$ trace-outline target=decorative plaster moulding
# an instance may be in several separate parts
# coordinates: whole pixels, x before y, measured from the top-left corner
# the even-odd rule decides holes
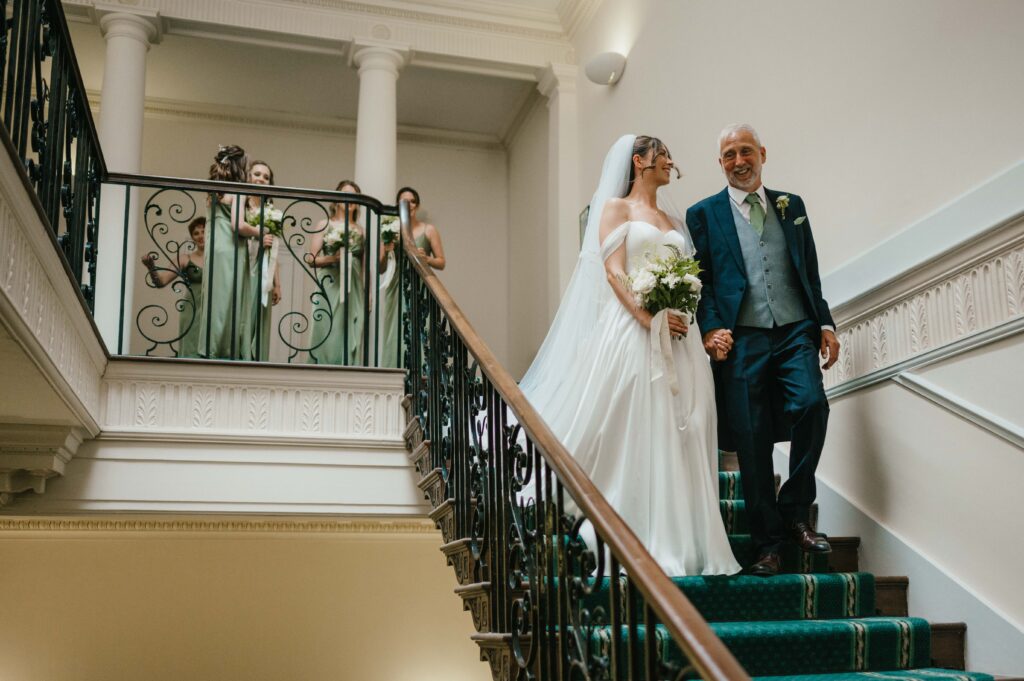
[[[78,518],[60,517],[10,516],[0,517],[0,535],[17,536],[40,534],[68,533],[98,535],[126,533],[208,535],[212,533],[224,533],[285,534],[350,536],[354,539],[381,537],[400,537],[413,535],[435,540],[440,535],[434,523],[427,518],[387,519],[363,518],[302,518],[272,517],[250,518],[229,516],[223,517],[177,517],[129,516],[120,515],[113,517],[90,517]]]
[[[883,287],[876,288],[852,302],[837,309],[836,318],[842,350],[839,362],[824,376],[826,389],[841,390],[843,385],[950,345],[961,342],[1021,318],[1024,313],[1024,217],[1023,213],[941,256],[912,269]]]
[[[77,419],[76,425],[89,435],[98,434],[100,380],[107,362],[106,352],[74,285],[68,275],[16,169],[7,154],[3,153],[0,159],[0,316],[11,335],[32,359]]]
[[[416,55],[412,64],[435,68],[487,73],[521,79],[525,72],[551,62],[574,62],[574,51],[553,14],[551,23],[527,19],[522,11],[504,3],[481,3],[458,0],[450,2],[351,2],[347,0],[284,0],[261,2],[254,0],[141,0],[134,6],[142,10],[158,10],[168,33],[270,45],[286,49],[312,50],[335,54],[358,36],[370,36],[408,45]],[[88,0],[63,0],[69,18],[90,22],[93,3]]]
[[[225,443],[277,444],[319,446],[392,448],[400,442],[404,425],[400,403],[404,389],[402,372],[382,370],[339,370],[300,366],[271,366],[254,364],[117,359],[110,362],[103,383],[101,406],[101,439]]]

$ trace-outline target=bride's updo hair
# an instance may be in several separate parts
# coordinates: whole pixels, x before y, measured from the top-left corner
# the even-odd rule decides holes
[[[664,154],[669,159],[673,158],[667,146],[658,138],[645,135],[638,135],[635,140],[633,148],[633,155],[638,155],[642,158],[646,156],[652,149],[654,153],[651,164],[641,169],[641,177],[646,170],[652,169],[656,168],[655,160],[658,156]],[[630,186],[636,181],[635,171],[635,167],[631,164],[630,168],[629,181]],[[680,171],[675,167],[677,178],[681,177]]]

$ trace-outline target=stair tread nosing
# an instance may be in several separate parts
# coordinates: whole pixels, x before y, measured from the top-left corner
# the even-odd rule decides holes
[[[826,674],[818,674],[754,677],[753,681],[868,681],[882,679],[890,679],[894,681],[1013,681],[986,674],[928,667],[928,668],[893,671],[857,672],[849,672]]]
[[[919,618],[895,618],[873,617],[847,620],[802,620],[767,622],[723,622],[710,624],[712,629],[751,676],[854,672],[920,668],[931,666],[930,629],[928,622]],[[657,636],[660,642],[670,644],[660,646],[663,660],[683,664],[683,656],[662,625],[657,626]],[[611,628],[603,627],[593,633],[595,638],[603,648],[610,646]],[[641,640],[646,635],[643,626],[637,628]],[[625,646],[624,635],[619,640],[619,645]]]

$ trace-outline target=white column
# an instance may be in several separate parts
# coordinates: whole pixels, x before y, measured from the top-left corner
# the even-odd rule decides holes
[[[158,14],[142,10],[106,9],[97,7],[98,22],[106,42],[105,66],[100,102],[99,138],[107,168],[112,172],[138,173],[141,169],[146,70],[146,55],[151,44],[158,42],[160,35]],[[130,192],[131,208],[128,218],[127,245],[125,241],[124,189],[105,185],[101,194],[95,313],[96,323],[111,354],[118,354],[118,326],[122,308],[121,277],[123,259],[125,267],[123,350],[127,353],[134,312],[132,304],[135,281],[137,230],[137,191]]]
[[[375,42],[357,41],[352,44],[351,61],[359,69],[359,94],[354,178],[365,193],[389,204],[393,202],[396,189],[397,141],[397,80],[400,69],[408,62],[409,52],[407,47]]]
[[[548,318],[552,319],[572,272],[580,249],[579,215],[585,204],[581,203],[578,178],[578,125],[576,84],[577,66],[562,64],[549,64],[538,75],[538,89],[548,100],[548,266]]]

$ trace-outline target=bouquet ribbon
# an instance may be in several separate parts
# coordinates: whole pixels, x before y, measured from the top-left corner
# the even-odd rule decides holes
[[[680,430],[685,430],[688,424],[688,416],[691,411],[695,388],[694,381],[690,381],[689,404],[685,404],[680,398],[680,387],[673,354],[671,332],[668,321],[668,314],[674,314],[680,317],[687,318],[688,314],[676,309],[663,309],[654,315],[650,329],[650,354],[652,362],[652,382],[657,380],[667,375],[668,384],[676,407],[676,418]]]
[[[267,307],[270,294],[273,289],[279,251],[279,239],[274,237],[272,245],[269,249],[264,249],[264,253],[262,261],[262,280],[261,303],[262,307]]]

